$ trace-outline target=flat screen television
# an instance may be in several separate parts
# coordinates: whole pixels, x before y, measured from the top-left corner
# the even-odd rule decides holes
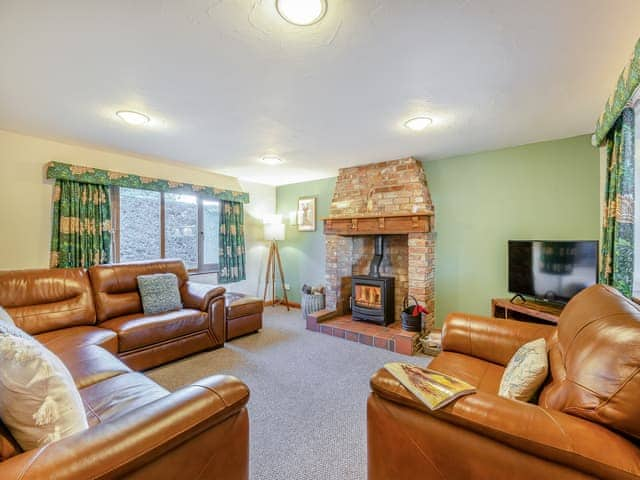
[[[566,303],[581,290],[596,283],[598,279],[598,241],[508,241],[508,277],[509,291],[515,294],[532,297],[538,300],[561,303]]]

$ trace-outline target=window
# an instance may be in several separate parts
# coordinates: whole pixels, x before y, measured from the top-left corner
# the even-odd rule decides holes
[[[172,193],[165,193],[121,187],[112,187],[112,196],[114,231],[114,261],[119,262],[150,260],[160,258],[179,258],[183,260],[188,270],[194,272],[216,272],[218,268],[218,231],[220,208],[218,201],[201,198],[195,195]]]
[[[169,193],[164,193],[164,200],[165,226],[165,258],[178,258],[182,259],[189,270],[198,269],[198,198],[193,195],[185,195]]]
[[[119,225],[116,231],[119,235],[119,257],[116,261],[125,262],[157,259],[161,257],[161,194],[157,192],[125,188],[120,188],[119,215]]]

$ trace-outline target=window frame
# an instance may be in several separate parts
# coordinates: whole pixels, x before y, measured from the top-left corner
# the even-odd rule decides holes
[[[197,247],[197,253],[198,267],[186,270],[191,274],[211,274],[219,272],[219,263],[204,263],[204,243],[205,239],[204,224],[204,198],[200,195],[195,195],[197,202],[197,228],[198,232]],[[120,188],[128,188],[136,190],[145,190],[128,187],[111,186],[110,191],[111,202],[112,230],[112,255],[115,263],[120,263],[120,219],[121,213]],[[166,224],[165,213],[165,192],[160,191],[160,259],[166,259],[166,234],[165,230]],[[211,201],[220,201],[215,199]]]

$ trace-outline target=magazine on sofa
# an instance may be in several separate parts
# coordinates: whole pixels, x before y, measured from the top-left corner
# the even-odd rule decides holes
[[[421,368],[411,364],[400,362],[393,362],[384,365],[385,369],[391,373],[396,379],[428,407],[432,410],[438,409],[446,405],[456,399],[464,395],[470,394],[475,392],[476,388],[469,384],[454,377],[431,370]]]

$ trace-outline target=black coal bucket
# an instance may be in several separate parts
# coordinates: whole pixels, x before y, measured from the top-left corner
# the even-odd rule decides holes
[[[409,297],[406,296],[403,299],[403,311],[401,312],[402,328],[403,330],[413,332],[420,332],[422,328],[421,313],[418,312],[418,314],[414,316],[412,314],[418,303],[414,296],[410,296],[414,303],[414,305],[409,305]]]

